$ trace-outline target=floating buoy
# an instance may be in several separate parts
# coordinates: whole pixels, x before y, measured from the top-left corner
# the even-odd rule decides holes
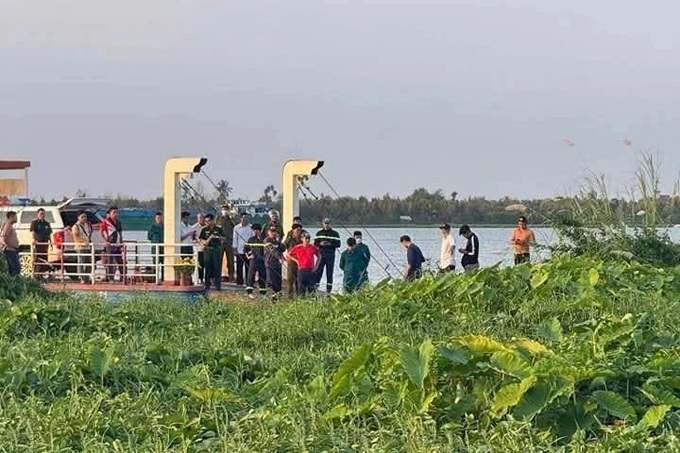
[[[567,146],[572,147],[574,146],[574,142],[572,140],[564,138],[563,141]]]

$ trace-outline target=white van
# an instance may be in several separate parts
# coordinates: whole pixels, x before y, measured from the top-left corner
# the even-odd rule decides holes
[[[103,248],[103,242],[99,233],[99,225],[103,219],[97,211],[105,208],[110,204],[110,200],[91,198],[71,198],[55,206],[29,205],[0,205],[0,225],[6,221],[6,211],[17,211],[17,222],[15,226],[20,244],[20,255],[22,275],[30,275],[33,267],[33,260],[30,254],[32,239],[30,228],[31,222],[37,218],[37,211],[42,207],[45,211],[45,220],[50,223],[53,232],[52,245],[49,250],[48,261],[52,263],[60,263],[63,255],[64,262],[72,266],[76,263],[76,257],[68,256],[68,252],[74,250],[72,245],[62,247],[59,243],[74,243],[69,227],[76,223],[78,212],[82,210],[87,214],[88,220],[92,225],[93,230],[92,239],[98,255]],[[57,240],[57,235],[63,235],[63,240]],[[75,269],[67,272],[75,272]]]

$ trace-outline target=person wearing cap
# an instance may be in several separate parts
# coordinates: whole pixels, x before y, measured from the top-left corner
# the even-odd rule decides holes
[[[236,284],[241,286],[245,284],[245,278],[247,277],[249,266],[249,262],[245,255],[243,250],[246,243],[252,235],[252,227],[249,221],[248,214],[245,212],[240,212],[240,223],[235,226],[233,236],[234,253],[236,256]]]
[[[288,295],[292,296],[297,290],[297,263],[289,258],[288,254],[286,254],[286,261],[287,269],[286,273],[287,289]],[[284,243],[287,251],[290,251],[294,247],[302,243],[302,224],[293,223],[291,230],[288,234]]]
[[[224,236],[223,245],[222,243],[223,250],[222,250],[224,262],[223,267],[226,269],[221,269],[222,281],[234,282],[235,269],[235,264],[233,248],[233,234],[235,226],[233,219],[231,217],[228,203],[221,206],[221,214],[215,222],[222,228]],[[226,276],[222,275],[224,270],[226,272]]]
[[[249,261],[249,265],[246,283],[246,293],[249,298],[254,299],[255,297],[253,294],[256,275],[258,282],[260,296],[266,294],[266,269],[264,259],[264,244],[261,238],[261,232],[262,228],[260,224],[256,223],[252,225],[252,236],[249,238],[244,246],[244,254]]]
[[[316,277],[316,264],[320,257],[320,249],[311,243],[311,235],[304,230],[301,234],[302,243],[295,246],[288,252],[289,259],[295,263],[297,267],[297,294],[303,296],[314,293],[317,284]]]
[[[451,229],[450,225],[445,223],[439,227],[441,233],[442,239],[440,251],[440,273],[455,272],[455,241],[453,237],[450,233]]]
[[[320,282],[325,268],[326,276],[326,292],[329,293],[332,291],[333,283],[333,277],[335,257],[335,253],[341,244],[339,233],[331,228],[330,218],[325,218],[322,223],[322,229],[318,230],[313,243],[320,249],[320,259],[317,264],[317,286]]]
[[[479,241],[477,235],[473,233],[468,225],[464,224],[459,228],[459,234],[467,239],[466,247],[458,250],[463,255],[461,259],[461,264],[465,272],[472,272],[480,268],[478,256],[479,256]]]
[[[341,253],[339,266],[343,273],[343,290],[348,294],[355,292],[361,288],[362,282],[362,276],[365,272],[365,262],[364,257],[359,254],[356,249],[357,245],[357,240],[353,237],[349,237],[346,242],[348,247]]]
[[[361,258],[362,267],[362,271],[359,277],[359,287],[364,285],[368,283],[369,279],[368,274],[368,267],[371,259],[371,255],[369,247],[363,242],[362,237],[362,232],[357,230],[353,232],[353,236],[356,242],[355,251]]]
[[[275,227],[279,238],[284,238],[283,226],[281,225],[279,220],[280,218],[279,212],[275,209],[272,209],[268,212],[269,220],[265,225],[261,234],[261,239],[264,240],[268,235],[268,231],[271,226]]]
[[[535,243],[535,236],[532,230],[528,228],[528,223],[526,217],[520,216],[518,220],[518,227],[513,232],[510,239],[510,244],[512,244],[514,249],[514,264],[517,265],[530,262],[530,246]]]
[[[277,299],[281,293],[282,287],[282,266],[283,258],[286,248],[279,237],[276,226],[271,225],[268,230],[268,237],[263,241],[264,245],[264,258],[266,273],[266,288],[272,291],[272,298]]]
[[[214,214],[208,213],[205,217],[207,224],[201,231],[199,237],[199,241],[204,247],[204,257],[205,263],[204,286],[208,291],[213,284],[216,290],[221,290],[221,274],[223,249],[224,233],[221,227],[215,223]]]
[[[193,242],[196,235],[196,231],[189,223],[190,212],[184,210],[181,214],[180,231],[180,255],[183,257],[193,257]]]
[[[420,248],[412,242],[410,236],[406,235],[402,235],[400,238],[400,243],[407,251],[407,266],[403,273],[404,279],[407,281],[411,281],[421,277],[422,275],[422,264],[424,263],[425,259]]]

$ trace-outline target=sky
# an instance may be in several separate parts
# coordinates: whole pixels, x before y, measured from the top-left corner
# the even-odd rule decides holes
[[[405,196],[420,187],[468,196],[535,198],[565,195],[578,188],[587,172],[606,173],[613,193],[632,186],[640,152],[652,153],[661,161],[662,191],[670,192],[680,169],[680,29],[676,25],[680,3],[668,1],[591,0],[353,1],[249,0],[0,0],[0,157],[31,160],[30,186],[33,197],[58,198],[81,190],[91,195],[128,195],[147,199],[161,195],[163,162],[172,156],[208,157],[205,173],[213,180],[228,179],[236,197],[257,198],[270,183],[280,188],[282,163],[295,158],[324,160],[323,175],[338,193],[349,196]],[[309,182],[314,192],[331,194],[331,188],[318,177]],[[208,179],[199,174],[191,183],[211,189]]]

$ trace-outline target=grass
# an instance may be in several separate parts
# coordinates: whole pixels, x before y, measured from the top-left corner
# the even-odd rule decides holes
[[[202,301],[194,304],[140,298],[122,303],[27,295],[0,303],[0,440],[0,451],[99,452],[113,451],[178,452],[211,451],[566,451],[657,451],[680,449],[674,434],[680,421],[680,401],[674,396],[680,386],[680,310],[680,271],[641,265],[559,257],[548,263],[507,269],[487,268],[476,274],[424,279],[413,284],[383,285],[360,294],[330,299],[264,303]],[[539,388],[550,388],[556,395],[529,416],[525,407]],[[522,344],[535,349],[530,356],[516,348],[518,337],[536,341]],[[522,377],[536,384],[523,394],[518,386]],[[651,425],[643,423],[651,409],[659,412]],[[644,397],[643,389],[660,388],[658,396]],[[584,428],[568,431],[574,420],[582,421]]]

